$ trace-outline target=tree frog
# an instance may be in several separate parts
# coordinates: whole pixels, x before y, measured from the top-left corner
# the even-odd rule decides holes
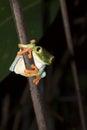
[[[35,76],[35,80],[34,78],[33,82],[36,86],[38,84],[40,79],[45,77],[46,75],[46,73],[44,69],[45,69],[46,65],[50,65],[52,62],[54,58],[54,56],[52,55],[46,50],[40,46],[36,46],[35,41],[36,40],[31,40],[29,44],[23,45],[25,44],[18,44],[19,49],[20,47],[20,52],[19,50],[15,59],[10,68],[10,71],[14,71],[17,75],[18,74],[22,75],[26,77],[30,77]],[[31,70],[26,69],[23,57],[24,52],[25,53],[29,54],[28,55],[28,57],[30,60],[33,56],[34,64],[31,65]]]

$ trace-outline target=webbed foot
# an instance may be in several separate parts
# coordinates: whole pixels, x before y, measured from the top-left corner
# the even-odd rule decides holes
[[[37,85],[38,85],[39,82],[41,78],[40,76],[37,76],[33,81],[34,84]]]
[[[33,63],[31,66],[32,70],[25,69],[24,72],[25,76],[29,77],[30,76],[37,74],[39,71],[35,65]]]

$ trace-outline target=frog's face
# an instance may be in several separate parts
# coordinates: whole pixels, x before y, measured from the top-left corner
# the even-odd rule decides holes
[[[50,54],[50,53],[40,46],[35,46],[33,49],[34,52],[40,59],[42,61],[47,65],[51,64],[54,58],[54,56]]]

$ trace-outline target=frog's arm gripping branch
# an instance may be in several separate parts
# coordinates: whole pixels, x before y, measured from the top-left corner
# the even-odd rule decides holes
[[[32,49],[35,45],[35,40],[31,40],[30,43],[31,44],[25,44],[27,45],[22,44],[18,44],[18,47],[22,49],[23,50],[18,51],[17,55],[20,55],[18,56],[25,54],[23,53],[28,53],[28,58],[31,59],[32,58],[32,54],[30,53],[32,53]]]
[[[19,51],[18,51],[17,55],[21,56],[22,55],[25,53],[28,53],[28,58],[31,59],[32,57],[32,53],[31,55],[32,51],[32,48],[24,48],[23,50]]]

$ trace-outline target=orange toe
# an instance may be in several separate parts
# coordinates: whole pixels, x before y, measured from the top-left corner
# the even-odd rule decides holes
[[[37,85],[38,85],[39,82],[41,78],[40,77],[39,75],[38,77],[36,77],[33,81],[34,84]]]

